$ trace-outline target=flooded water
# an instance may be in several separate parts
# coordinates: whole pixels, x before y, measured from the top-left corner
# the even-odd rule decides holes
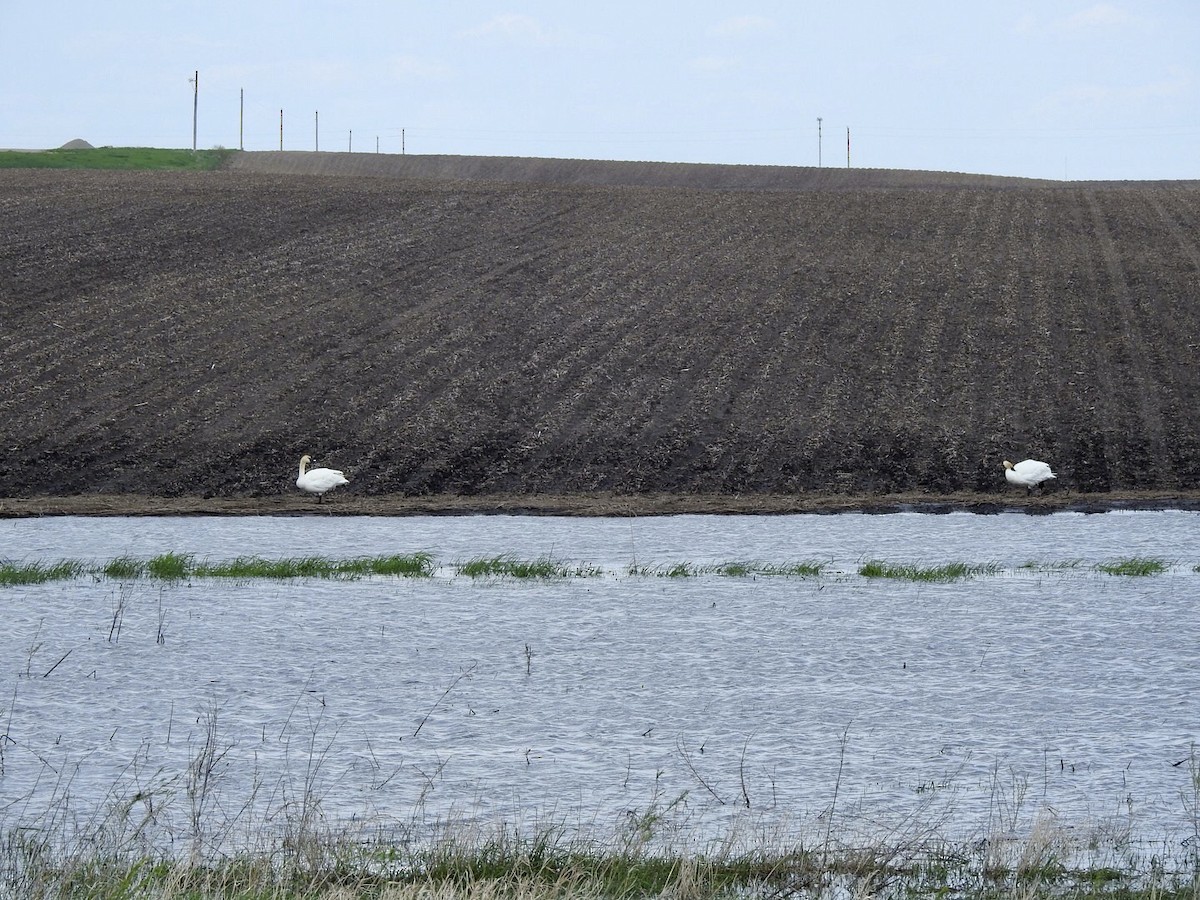
[[[22,562],[188,553],[201,560],[429,553],[440,566],[433,579],[124,581],[92,576],[38,586],[0,588],[1,731],[0,818],[11,826],[68,801],[77,815],[121,803],[140,809],[156,802],[155,821],[221,818],[226,842],[297,805],[315,802],[330,822],[553,821],[603,826],[652,821],[703,842],[741,828],[745,835],[836,833],[843,839],[920,830],[956,840],[1026,830],[1042,815],[1082,834],[1182,842],[1194,829],[1194,743],[1200,736],[1200,513],[1116,512],[1102,515],[696,516],[606,519],[496,517],[48,519],[0,521],[0,559]],[[595,566],[604,574],[551,581],[455,575],[454,563],[502,554]],[[995,565],[993,573],[942,585],[864,578],[857,569],[867,559],[927,565],[955,562]],[[733,561],[823,564],[818,577],[659,577],[673,564],[712,565]],[[1104,575],[1095,564],[1137,556],[1164,559],[1168,571],[1147,578]]]

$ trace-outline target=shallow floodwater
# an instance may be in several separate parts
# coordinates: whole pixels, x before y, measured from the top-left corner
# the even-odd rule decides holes
[[[430,553],[440,566],[433,579],[119,581],[93,576],[39,586],[0,588],[0,732],[6,734],[0,772],[0,817],[8,826],[67,803],[78,815],[124,802],[178,828],[217,817],[224,842],[315,799],[327,820],[389,824],[456,819],[613,827],[652,821],[692,840],[825,833],[831,822],[840,839],[931,832],[954,840],[1028,830],[1040,816],[1087,835],[1181,843],[1193,829],[1195,742],[1200,735],[1200,513],[1115,512],[1106,514],[693,516],[604,519],[501,517],[339,518],[56,518],[0,521],[0,559],[45,562],[186,553],[205,559]],[[455,575],[454,563],[502,554],[598,567],[602,575],[536,581]],[[858,576],[866,559],[919,564],[990,563],[996,572],[942,585]],[[818,577],[629,574],[736,561],[824,564]],[[1105,575],[1095,565],[1136,556],[1164,559],[1169,571],[1145,578]]]

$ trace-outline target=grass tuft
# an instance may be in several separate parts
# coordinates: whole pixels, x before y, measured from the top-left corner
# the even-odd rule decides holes
[[[128,556],[123,556],[111,560],[99,569],[98,573],[110,579],[121,580],[135,579],[144,576],[146,569],[146,562]]]
[[[630,576],[649,577],[683,578],[700,576],[706,572],[705,567],[687,562],[680,562],[666,565],[634,564],[629,566],[627,571]]]
[[[1162,574],[1168,567],[1166,561],[1157,558],[1145,557],[1131,557],[1104,563],[1098,564],[1096,568],[1105,574],[1122,576],[1146,576]]]
[[[703,573],[702,567],[686,562],[681,562],[668,566],[658,574],[665,577],[674,578],[682,578],[698,576]]]
[[[188,554],[180,554],[169,552],[152,558],[145,565],[145,571],[150,577],[162,580],[181,580],[190,576],[192,569],[192,556]]]

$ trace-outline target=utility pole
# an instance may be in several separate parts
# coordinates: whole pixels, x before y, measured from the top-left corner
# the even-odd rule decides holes
[[[379,152],[379,137],[377,134],[376,143],[376,153],[378,156]]]
[[[239,122],[239,150],[244,150],[244,87],[240,91]]]
[[[850,168],[850,129],[851,128],[847,127],[847,141],[846,145],[847,149],[847,168]]]
[[[352,152],[352,130],[349,131],[348,148],[348,152]]]
[[[822,167],[822,117],[817,117],[818,127],[818,167]]]
[[[402,134],[401,132],[402,140],[402,155],[405,155],[406,151],[405,138],[405,129],[402,128]]]
[[[196,70],[192,80],[194,84],[193,130],[193,153],[197,148],[197,131],[198,109],[198,70]]]
[[[284,111],[282,108],[280,111],[280,143],[279,148],[281,152],[283,149],[284,121]]]
[[[319,151],[319,111],[314,111],[314,152]]]

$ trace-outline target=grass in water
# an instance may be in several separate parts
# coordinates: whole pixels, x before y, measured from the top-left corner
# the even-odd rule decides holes
[[[705,574],[707,568],[687,561],[663,565],[639,564],[630,565],[627,570],[629,576],[646,577],[655,577],[678,578],[696,577]]]
[[[187,578],[192,572],[192,556],[188,554],[178,554],[169,552],[152,558],[145,565],[145,572],[150,577],[162,580],[181,580]]]
[[[196,567],[192,573],[197,577],[231,578],[236,579],[354,578],[372,575],[407,576],[430,576],[434,570],[430,555],[421,553],[408,556],[398,555],[337,560],[317,556],[274,560],[257,557],[242,557],[219,563],[207,563]]]
[[[679,578],[694,577],[702,574],[702,568],[698,566],[685,562],[681,562],[669,566],[658,574],[665,577],[674,578]]]
[[[874,560],[865,562],[858,570],[860,576],[871,578],[887,578],[923,582],[937,583],[950,582],[979,575],[997,573],[1000,569],[996,564],[974,565],[958,562],[931,567],[922,567],[910,564],[896,564]]]
[[[195,578],[269,579],[316,578],[354,578],[366,576],[397,576],[404,577],[431,576],[436,568],[430,554],[392,555],[338,560],[315,556],[311,557],[273,560],[256,557],[243,557],[216,563],[195,563],[192,554],[165,553],[146,560],[125,556],[115,558],[99,566],[88,567],[77,561],[65,561],[52,564],[36,563],[28,564],[0,563],[0,586],[13,586],[59,580],[69,580],[85,574],[117,580],[145,578],[173,581]],[[591,574],[578,570],[572,570],[567,574]]]
[[[720,564],[713,568],[714,574],[730,577],[777,576],[815,577],[821,575],[825,564],[812,562],[801,562],[778,565],[753,562],[734,561]]]
[[[111,560],[99,569],[98,573],[108,578],[116,580],[127,580],[142,577],[146,570],[146,563],[133,557],[123,556]]]
[[[1072,559],[1070,560],[1045,562],[1043,561],[1029,561],[1020,565],[1017,569],[1022,570],[1040,572],[1063,571],[1077,569],[1081,566],[1083,561],[1080,559]]]
[[[545,557],[530,561],[517,559],[507,555],[492,557],[478,558],[455,564],[454,568],[457,574],[472,577],[502,577],[547,579],[552,578],[593,577],[602,574],[602,570],[593,566],[573,566]]]
[[[1098,564],[1096,568],[1106,574],[1124,576],[1146,576],[1162,574],[1168,567],[1166,562],[1162,559],[1146,557],[1131,557],[1110,562]]]
[[[821,563],[804,562],[781,564],[741,561],[731,561],[712,565],[705,565],[683,562],[662,565],[642,564],[630,565],[627,571],[630,576],[645,577],[686,578],[713,574],[726,577],[785,576],[813,577],[821,574],[825,565]]]
[[[17,563],[0,561],[0,587],[43,583],[58,580],[69,580],[85,574],[117,580],[148,578],[170,581],[199,578],[262,579],[392,577],[430,577],[436,569],[435,559],[427,553],[336,559],[317,556],[271,560],[259,557],[239,557],[230,561],[196,563],[191,554],[165,553],[145,561],[126,555],[92,567],[70,560],[53,563]],[[687,578],[714,575],[733,578],[776,577],[821,577],[827,565],[820,562],[769,563],[736,560],[716,564],[678,563],[629,565],[627,574],[637,577]],[[457,576],[535,579],[563,579],[602,576],[605,570],[594,565],[569,563],[547,557],[524,561],[511,555],[476,558],[453,565]],[[998,563],[975,565],[959,562],[932,567],[868,560],[859,567],[858,575],[868,578],[888,578],[921,582],[946,582],[1003,572]],[[1135,557],[1095,565],[1094,569],[1110,575],[1143,576],[1162,574],[1170,566],[1159,558]],[[1060,562],[1032,561],[1017,566],[1015,571],[1048,572],[1078,570],[1084,565],[1079,558]]]
[[[878,897],[917,900],[1020,898],[1034,900],[1195,900],[1195,884],[1189,874],[1117,870],[1106,865],[1073,869],[1048,858],[1034,837],[1018,848],[1035,861],[1014,866],[996,865],[978,845],[921,850],[884,844],[829,852],[801,846],[761,846],[750,852],[691,853],[640,848],[641,833],[618,834],[602,842],[570,838],[554,828],[526,834],[506,826],[499,832],[450,831],[433,844],[354,839],[354,834],[300,832],[305,843],[298,847],[266,841],[262,849],[247,853],[200,855],[188,859],[132,852],[133,840],[115,850],[114,835],[102,832],[65,850],[50,841],[24,836],[4,842],[0,890],[5,897],[116,898],[287,900],[499,900],[627,900],[657,897],[703,900],[762,898]],[[630,821],[631,832],[644,822],[640,816]],[[105,826],[121,835],[122,824]]]
[[[39,584],[53,581],[74,579],[84,571],[83,565],[75,561],[63,561],[53,564],[31,563],[27,564],[7,563],[0,564],[0,586],[17,586]]]
[[[408,555],[395,555],[367,558],[349,561],[348,566],[360,574],[380,576],[428,577],[433,574],[435,567],[432,557],[424,552]]]
[[[87,149],[56,149],[41,151],[24,151],[18,150],[0,151],[0,168],[114,169],[129,170],[166,170],[205,171],[219,169],[234,151],[220,148],[195,151],[180,149],[102,147]]]
[[[83,811],[65,791],[41,812],[13,803],[0,814],[0,897],[106,900],[590,900],[628,900],[659,897],[680,900],[875,898],[882,900],[1197,900],[1198,887],[1194,849],[1185,846],[1144,856],[1128,834],[1082,835],[1041,817],[1026,838],[1011,830],[960,843],[938,837],[937,825],[917,819],[900,831],[889,829],[874,838],[852,824],[850,838],[826,828],[823,844],[755,834],[751,850],[737,832],[686,850],[679,830],[691,815],[686,789],[674,800],[625,809],[612,828],[573,828],[564,821],[532,829],[453,818],[378,828],[369,822],[341,825],[317,812],[322,804],[311,783],[265,807],[224,803],[215,777],[216,710],[207,718],[208,740],[194,750],[188,791],[172,781],[117,786],[99,808]],[[1182,797],[1193,835],[1200,831],[1190,807],[1200,795],[1200,767],[1194,745],[1187,760],[1192,787]],[[310,752],[309,771],[324,762],[330,746]],[[180,828],[180,813],[189,814],[190,828]]]
[[[701,898],[753,896],[752,887],[783,888],[800,867],[810,876],[815,868],[812,854],[788,854],[788,862],[781,865],[779,858],[768,854],[704,856],[611,851],[562,840],[555,832],[543,832],[529,837],[514,833],[491,838],[472,846],[453,844],[420,853],[408,867],[413,873],[402,876],[402,885],[413,890],[441,886],[436,896],[461,897],[492,897],[499,886],[503,896],[536,900],[587,898],[686,897]]]

